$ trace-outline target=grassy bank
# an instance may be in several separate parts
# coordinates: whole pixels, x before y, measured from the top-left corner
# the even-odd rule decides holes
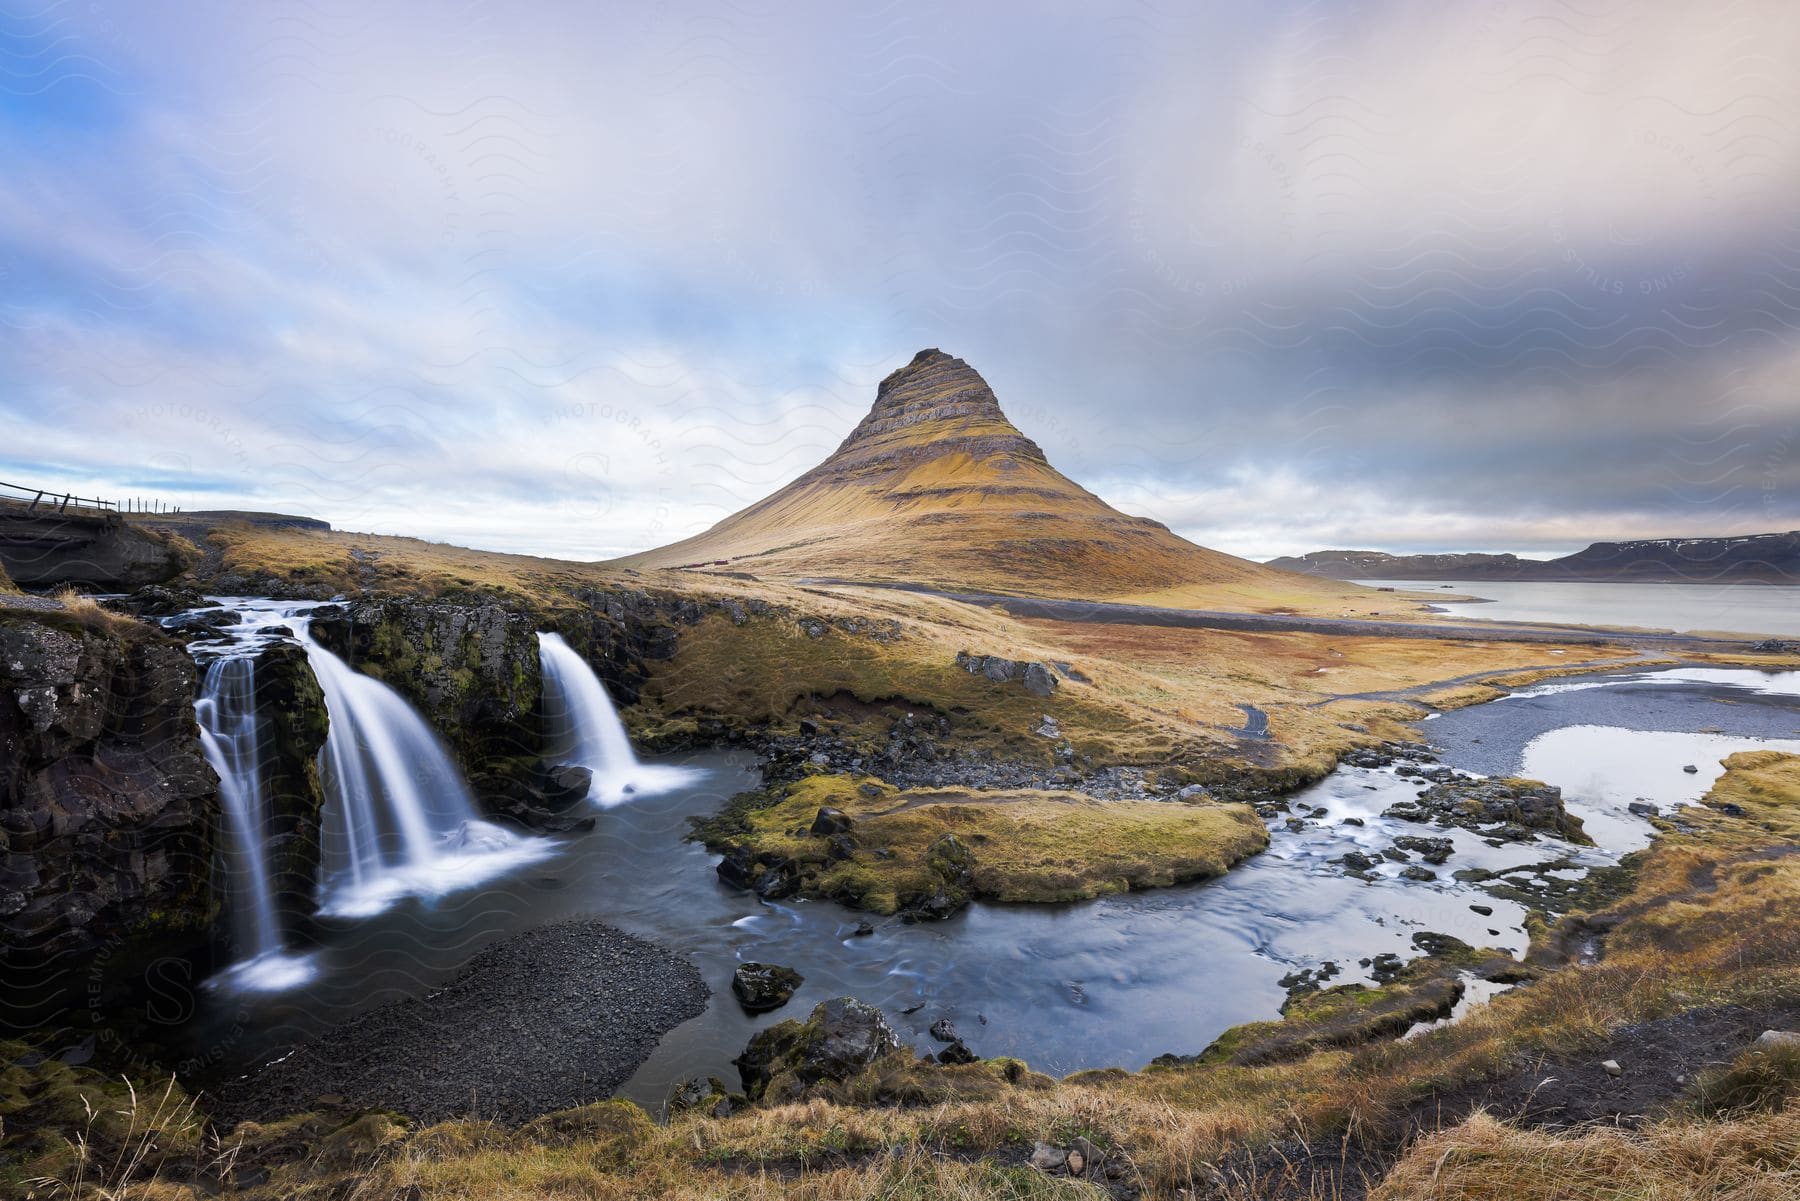
[[[877,780],[817,774],[775,791],[766,806],[743,808],[710,825],[709,842],[719,847],[743,847],[753,858],[794,865],[801,895],[823,897],[888,915],[908,906],[908,899],[950,889],[958,904],[976,898],[1010,902],[1063,902],[1214,877],[1268,844],[1263,822],[1247,806],[1197,801],[1098,800],[1080,793],[1027,790],[896,789]]]

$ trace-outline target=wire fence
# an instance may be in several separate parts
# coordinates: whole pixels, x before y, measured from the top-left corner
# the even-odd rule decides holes
[[[60,493],[50,490],[0,481],[0,501],[12,505],[22,505],[31,513],[103,512],[172,514],[181,512],[180,508],[153,498],[134,497],[114,500],[76,496],[70,493]]]

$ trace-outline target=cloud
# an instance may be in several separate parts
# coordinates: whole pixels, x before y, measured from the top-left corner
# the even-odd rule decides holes
[[[1,457],[6,471],[85,491],[152,489],[178,503],[304,510],[347,525],[590,558],[680,538],[772,490],[830,451],[871,402],[876,380],[922,345],[941,345],[982,369],[1015,419],[1073,476],[1118,502],[1222,548],[1263,555],[1341,543],[1411,549],[1567,549],[1595,538],[1800,527],[1800,240],[1788,193],[1798,172],[1800,16],[1770,0],[1704,11],[1673,4],[1594,12],[1541,3],[1448,7],[1415,0],[1345,9],[1306,3],[1234,12],[1045,6],[1027,23],[1003,11],[916,4],[870,16],[836,6],[539,6],[513,13],[400,3],[365,12],[102,4],[10,22],[15,75],[0,90],[0,290]]]

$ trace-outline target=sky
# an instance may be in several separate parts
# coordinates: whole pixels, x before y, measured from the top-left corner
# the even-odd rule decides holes
[[[340,527],[589,560],[690,536],[827,456],[869,407],[879,378],[930,345],[969,360],[1055,466],[1110,501],[1207,545],[1256,558],[1328,547],[1561,554],[1596,540],[1800,529],[1800,6],[1781,0],[1705,4],[1627,0],[1263,4],[1205,3],[421,3],[0,0],[0,480],[100,496],[314,514]]]

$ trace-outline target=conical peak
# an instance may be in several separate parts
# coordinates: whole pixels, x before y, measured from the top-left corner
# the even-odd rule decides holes
[[[824,466],[899,457],[915,460],[923,455],[966,453],[979,458],[1003,454],[1044,462],[1043,451],[1009,422],[985,379],[964,361],[934,348],[920,351],[908,364],[889,374],[880,384],[874,406]]]

